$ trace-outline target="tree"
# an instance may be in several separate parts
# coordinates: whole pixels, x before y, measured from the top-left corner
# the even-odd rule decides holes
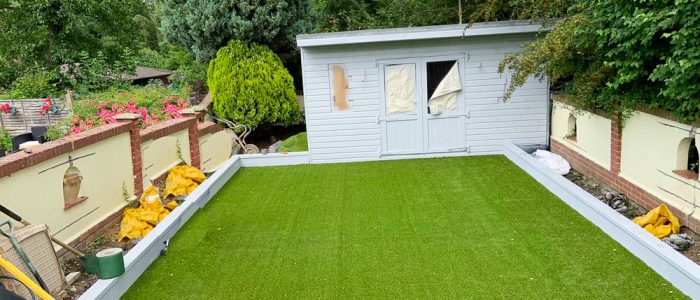
[[[543,38],[529,44],[520,52],[512,54],[501,63],[500,70],[510,69],[512,76],[506,98],[531,75],[548,75],[555,86],[570,95],[574,104],[582,108],[602,109],[618,116],[625,117],[641,105],[669,110],[683,121],[693,121],[700,118],[700,65],[700,17],[700,2],[689,0],[626,1],[620,0],[596,0],[592,1],[573,2],[566,10],[567,16],[555,24],[550,32]]]
[[[366,29],[419,26],[450,24],[455,24],[459,22],[460,10],[460,3],[456,0],[314,0],[313,10],[316,16],[316,30],[321,31],[340,31]],[[478,1],[470,1],[462,0],[462,14],[476,9]]]
[[[300,111],[296,97],[292,77],[282,64],[281,59],[266,46],[254,43],[233,40],[226,46],[221,48],[216,54],[216,58],[210,61],[208,72],[208,84],[212,96],[214,113],[219,117],[250,126],[254,128],[262,123],[279,123],[285,125],[289,125],[297,122],[300,116]]]
[[[140,0],[4,0],[0,0],[0,73],[0,87],[7,87],[24,70],[37,67],[47,70],[54,70],[57,66],[69,62],[77,62],[83,52],[91,56],[101,53],[109,64],[125,59],[124,53],[153,43],[153,30],[144,27],[155,28],[155,24],[141,14],[149,13],[150,7]],[[6,74],[6,70],[15,70]]]
[[[303,0],[252,0],[230,1],[186,0],[164,0],[161,5],[162,9],[162,17],[161,30],[165,39],[189,49],[199,62],[206,62],[213,57],[217,50],[230,40],[235,39],[268,45],[273,51],[280,54],[293,52],[295,48],[295,38],[296,34],[308,31],[312,25],[308,18],[308,3]]]

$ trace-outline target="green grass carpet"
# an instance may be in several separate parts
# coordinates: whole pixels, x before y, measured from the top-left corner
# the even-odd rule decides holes
[[[502,156],[430,159],[241,169],[203,210],[197,213],[172,240],[167,256],[159,258],[128,291],[124,299],[370,298],[474,298],[607,299],[652,299],[685,298],[682,294],[652,270],[517,167]]]
[[[308,151],[307,132],[303,132],[290,137],[282,142],[278,151],[279,152],[299,152]]]

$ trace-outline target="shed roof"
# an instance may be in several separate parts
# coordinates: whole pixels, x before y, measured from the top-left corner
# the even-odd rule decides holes
[[[308,47],[386,42],[419,40],[475,36],[480,36],[523,33],[535,33],[543,29],[542,24],[532,22],[525,20],[518,20],[516,21],[502,21],[482,23],[474,23],[471,27],[466,24],[461,24],[415,27],[384,29],[364,30],[326,33],[297,35],[297,45],[300,47]]]
[[[137,66],[135,70],[135,75],[124,75],[125,79],[130,80],[136,80],[156,78],[166,76],[172,75],[172,71],[158,69],[149,67]]]

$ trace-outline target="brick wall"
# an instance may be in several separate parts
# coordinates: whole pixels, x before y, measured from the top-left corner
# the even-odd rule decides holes
[[[695,232],[700,232],[700,220],[692,217],[651,194],[638,186],[619,176],[620,172],[622,144],[621,139],[621,133],[618,126],[618,117],[613,115],[611,125],[611,152],[610,171],[609,171],[570,148],[554,139],[550,139],[551,151],[567,159],[573,168],[588,176],[592,177],[600,181],[626,195],[633,201],[646,209],[651,209],[655,208],[661,204],[666,204],[669,208],[681,221],[681,223]]]
[[[25,168],[33,166],[83,147],[98,143],[115,136],[128,132],[130,145],[134,192],[135,197],[139,197],[143,192],[143,171],[141,146],[142,142],[166,136],[187,129],[190,148],[189,151],[193,166],[200,167],[200,160],[199,138],[203,135],[220,131],[222,128],[212,122],[200,122],[204,113],[184,111],[182,118],[166,121],[145,129],[139,128],[139,115],[125,114],[117,116],[117,122],[60,139],[42,144],[33,148],[31,153],[19,152],[0,158],[0,178],[9,176]],[[84,230],[80,236],[68,244],[78,249],[83,249],[93,240],[118,224],[122,215],[122,209],[104,218],[91,228]],[[70,253],[62,249],[57,253],[62,256]],[[121,184],[121,180],[115,180],[115,184]],[[41,223],[41,219],[32,221]]]

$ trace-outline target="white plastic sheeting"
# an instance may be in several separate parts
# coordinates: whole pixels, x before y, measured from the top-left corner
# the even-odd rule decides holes
[[[440,83],[429,100],[428,103],[431,113],[440,113],[447,110],[451,110],[457,108],[457,95],[460,90],[462,90],[462,86],[459,74],[458,65],[456,62]]]
[[[399,65],[393,65],[385,67],[386,88],[387,110],[387,114],[410,112],[414,112],[416,107],[415,92],[416,83],[415,80],[415,64],[401,64]]]
[[[570,164],[562,157],[558,155],[545,150],[537,150],[531,155],[541,163],[561,175],[567,175],[571,169]]]

